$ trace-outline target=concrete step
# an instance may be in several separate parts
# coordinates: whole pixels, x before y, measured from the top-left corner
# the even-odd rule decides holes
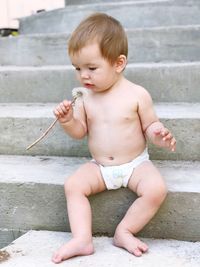
[[[139,258],[135,257],[124,250],[113,246],[111,238],[105,237],[95,237],[94,240],[95,252],[93,255],[81,257],[76,257],[62,263],[61,266],[75,267],[76,266],[87,267],[91,266],[100,267],[122,267],[120,266],[129,267],[135,266],[136,267],[154,267],[158,266],[167,267],[199,267],[200,263],[199,253],[200,247],[200,242],[188,242],[172,240],[147,239],[143,239],[149,246],[149,252]],[[7,261],[1,263],[1,267],[52,267],[56,265],[51,262],[51,257],[55,250],[71,238],[71,234],[59,232],[37,231],[31,231],[26,234],[15,241],[9,246],[5,250],[10,256]]]
[[[19,230],[8,229],[10,230],[6,229],[0,229],[0,249],[8,245],[14,240],[21,236],[21,235],[26,233],[26,231],[21,231],[18,229]],[[1,264],[1,259],[0,262]]]
[[[22,235],[26,233],[26,231],[21,231],[18,229],[19,230],[8,229],[10,230],[6,229],[0,229],[0,237],[1,235],[0,244],[0,249],[8,245],[14,240],[21,236]],[[1,259],[0,261],[1,263]]]
[[[77,1],[71,0],[67,0],[65,1],[66,5],[78,5],[87,4],[102,3],[100,4],[111,2],[109,3],[118,2],[128,2],[128,1],[137,3],[137,2],[141,1],[142,2],[153,2],[157,1],[155,2],[161,1],[159,2],[165,1],[166,3],[166,0],[125,0],[127,1],[119,0],[75,0]],[[196,0],[190,0],[193,1],[198,1]]]
[[[178,3],[180,2],[165,0],[167,1],[142,1],[114,2],[110,3],[108,2],[89,4],[74,6],[68,6],[64,8],[20,19],[20,32],[21,34],[63,32],[71,32],[83,18],[94,12],[104,12],[120,20],[122,24],[125,28],[146,27],[181,25],[200,24],[199,7],[199,1],[192,4],[185,2]]]
[[[180,62],[187,61],[200,61],[200,25],[194,26],[159,27],[155,28],[137,29],[131,29],[127,30],[127,33],[129,41],[129,53],[128,57],[129,63],[146,62],[151,62],[176,61]],[[24,66],[57,65],[62,65],[71,64],[67,54],[67,42],[69,34],[38,34],[32,35],[3,38],[0,39],[1,44],[0,49],[0,65],[20,65]]]
[[[66,213],[66,204],[63,186],[64,180],[76,170],[80,165],[89,160],[89,158],[51,157],[48,156],[42,157],[12,156],[0,155],[0,229],[5,229],[15,231],[20,230],[26,231],[31,229],[38,230],[65,231],[70,231],[68,220]],[[154,161],[154,163],[159,169],[166,181],[169,191],[167,198],[165,202],[157,214],[145,228],[140,232],[140,236],[155,238],[171,238],[183,240],[194,241],[200,240],[200,230],[199,226],[200,214],[199,204],[200,198],[200,161]],[[93,212],[93,234],[104,234],[112,236],[118,223],[119,223],[128,208],[136,198],[136,195],[127,189],[123,188],[118,190],[106,191],[100,194],[90,197],[90,200]]]
[[[30,150],[26,152],[26,147],[41,135],[49,126],[55,118],[53,114],[53,110],[57,103],[42,104],[16,104],[12,103],[8,104],[0,104],[0,130],[1,134],[0,145],[0,154],[35,155],[68,156],[89,156],[86,140],[74,140],[66,135],[58,123],[45,139]],[[163,149],[150,145],[150,154],[153,159],[190,160],[200,160],[199,134],[200,130],[200,103],[157,103],[155,106],[158,115],[167,127],[172,130],[177,140],[177,149],[176,153],[169,152]]]
[[[50,102],[59,102],[63,99],[67,98],[71,98],[71,90],[79,85],[75,77],[75,72],[73,67],[69,66],[44,66],[40,67],[2,66],[0,69],[0,103],[19,102],[41,102],[45,103]],[[148,89],[154,101],[169,102],[200,102],[200,92],[199,88],[200,80],[200,62],[186,63],[150,63],[128,64],[125,71],[126,77],[133,82],[141,85]]]
[[[166,0],[125,0],[127,1],[119,0],[75,0],[77,1],[71,0],[67,0],[65,1],[66,5],[76,5],[91,4],[102,3],[100,4],[111,2],[109,3],[118,2],[127,2],[129,1],[133,3],[135,2],[136,3],[138,2],[143,3],[162,2],[166,2]],[[184,0],[184,3],[191,4],[198,4],[199,2],[199,0]],[[170,0],[169,3],[176,3],[183,4],[183,0]]]
[[[110,3],[117,2],[127,2],[129,1],[134,2],[136,3],[141,1],[141,2],[145,3],[150,2],[148,3],[155,2],[166,2],[166,0],[125,0],[127,1],[119,0],[75,0],[77,1],[71,0],[66,0],[66,5],[75,5],[86,4],[101,3],[105,3],[112,2]],[[191,4],[198,4],[199,2],[199,0],[184,0],[184,3]],[[183,0],[171,0],[170,2],[183,4]]]

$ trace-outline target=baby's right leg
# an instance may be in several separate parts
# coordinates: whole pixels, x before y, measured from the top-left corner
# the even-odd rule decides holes
[[[91,209],[90,204],[88,200],[88,196],[105,190],[105,185],[100,172],[99,168],[95,163],[90,162],[83,165],[70,177],[68,179],[65,184],[65,191],[67,202],[68,215],[71,229],[73,237],[69,242],[65,244],[53,255],[52,260],[55,263],[59,263],[62,261],[78,255],[88,255],[93,253],[94,249],[92,241],[92,220]]]

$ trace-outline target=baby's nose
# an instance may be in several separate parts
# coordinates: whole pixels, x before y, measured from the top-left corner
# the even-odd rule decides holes
[[[89,78],[89,74],[87,70],[82,70],[81,73],[81,78],[84,79],[85,78]]]

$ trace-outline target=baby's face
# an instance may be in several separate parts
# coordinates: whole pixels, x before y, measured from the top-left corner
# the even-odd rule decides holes
[[[107,90],[111,88],[113,84],[117,81],[119,75],[116,70],[116,64],[111,65],[106,59],[102,57],[99,47],[98,43],[93,43],[87,45],[81,49],[78,53],[70,56],[72,64],[76,70],[77,78],[81,84],[83,86],[87,88],[96,92],[99,92]]]

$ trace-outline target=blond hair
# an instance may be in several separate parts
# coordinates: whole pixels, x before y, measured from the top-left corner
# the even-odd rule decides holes
[[[68,45],[68,51],[69,55],[73,55],[79,52],[83,47],[87,45],[91,42],[98,42],[99,46],[102,56],[106,59],[112,64],[115,62],[120,55],[125,55],[127,58],[128,50],[128,42],[126,34],[122,26],[119,21],[112,17],[106,14],[102,13],[94,13],[81,22],[72,34],[69,40]]]

